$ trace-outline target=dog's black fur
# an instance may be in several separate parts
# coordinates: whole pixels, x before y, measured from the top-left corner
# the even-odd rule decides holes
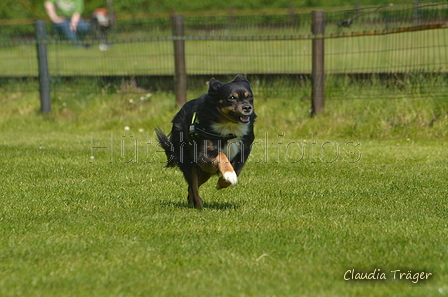
[[[156,131],[157,137],[168,158],[167,167],[173,167],[177,165],[183,173],[188,185],[188,202],[199,209],[203,207],[202,201],[199,195],[199,187],[215,174],[220,174],[216,188],[221,189],[237,183],[237,177],[240,173],[250,153],[254,137],[253,127],[256,116],[254,112],[253,95],[249,81],[242,75],[237,75],[231,83],[221,83],[212,78],[209,83],[208,93],[186,103],[172,120],[173,125],[171,132],[167,137],[158,127]]]

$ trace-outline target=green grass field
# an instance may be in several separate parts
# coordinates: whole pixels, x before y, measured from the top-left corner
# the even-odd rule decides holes
[[[0,296],[448,296],[448,273],[447,144],[448,104],[445,98],[350,100],[328,100],[325,114],[311,119],[308,115],[309,103],[288,98],[276,99],[256,89],[257,137],[253,154],[235,187],[216,192],[212,180],[201,188],[205,209],[199,210],[189,208],[186,201],[186,186],[179,170],[163,168],[163,157],[156,146],[153,130],[157,125],[167,131],[176,109],[173,105],[174,96],[168,93],[100,95],[54,98],[52,114],[46,116],[38,114],[38,93],[1,92],[0,143],[0,172],[2,176],[0,207]],[[353,280],[357,273],[374,273],[386,280]],[[190,92],[190,99],[205,90]],[[428,279],[421,279],[420,272],[428,273]]]

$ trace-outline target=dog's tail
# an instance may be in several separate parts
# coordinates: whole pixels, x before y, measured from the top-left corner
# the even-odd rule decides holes
[[[172,167],[176,166],[175,156],[174,151],[173,145],[169,139],[160,128],[156,128],[155,131],[161,147],[163,148],[167,157],[167,162],[166,167]]]

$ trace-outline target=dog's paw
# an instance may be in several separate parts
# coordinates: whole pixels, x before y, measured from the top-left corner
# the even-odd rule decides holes
[[[231,185],[236,185],[238,181],[238,180],[237,176],[235,172],[227,172],[221,177],[220,177],[217,183],[216,188],[218,190],[225,188],[226,188]]]
[[[234,171],[232,172],[227,172],[222,175],[223,179],[232,185],[236,185],[238,182],[238,178],[235,172]]]

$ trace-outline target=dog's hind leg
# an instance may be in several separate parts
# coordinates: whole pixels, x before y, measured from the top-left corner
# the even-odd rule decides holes
[[[188,194],[187,198],[189,205],[194,206],[194,197],[192,189],[192,188],[189,184],[188,189]]]
[[[227,181],[222,177],[221,176],[218,180],[217,184],[216,185],[216,189],[218,190],[226,188],[230,186],[231,184],[231,183]]]
[[[191,178],[189,182],[188,196],[188,200],[189,204],[190,204],[197,208],[203,208],[203,205],[201,197],[199,195],[199,185],[200,187],[199,180],[199,175],[196,167],[192,167],[191,172]]]

